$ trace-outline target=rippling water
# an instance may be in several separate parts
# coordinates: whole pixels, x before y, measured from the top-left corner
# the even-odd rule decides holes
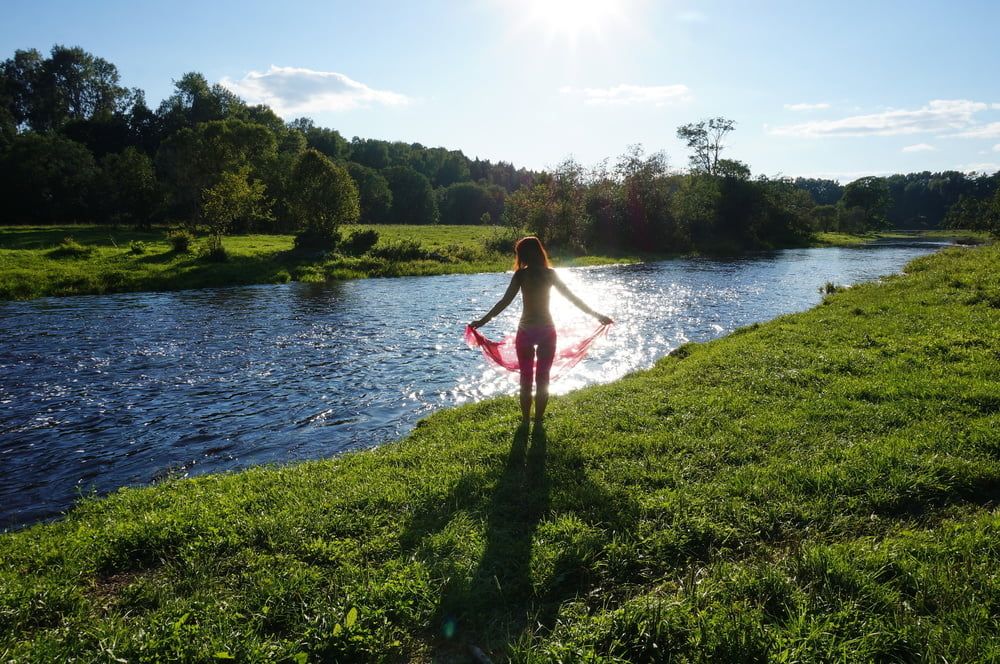
[[[429,412],[447,406],[517,391],[515,376],[488,368],[480,355],[461,342],[465,322],[481,316],[501,295],[511,275],[483,274],[229,288],[192,291],[53,298],[0,305],[0,528],[28,523],[64,512],[81,494],[104,493],[124,485],[149,483],[163,476],[235,469],[254,464],[324,457],[398,438]],[[708,340],[744,325],[810,307],[821,299],[817,289],[828,281],[846,285],[899,271],[908,260],[938,248],[941,243],[898,243],[855,249],[832,248],[788,250],[732,260],[688,259],[638,265],[560,271],[568,285],[589,304],[617,319],[612,331],[571,374],[552,385],[556,393],[612,379],[646,366],[684,342]],[[553,294],[554,314],[559,325],[591,328],[595,323]],[[483,330],[493,338],[514,330],[520,309],[518,301]]]

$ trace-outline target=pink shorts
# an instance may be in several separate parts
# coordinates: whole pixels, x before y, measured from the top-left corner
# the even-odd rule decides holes
[[[533,377],[539,382],[547,383],[555,354],[557,334],[553,325],[544,325],[519,328],[515,340],[515,345],[522,384],[531,385]],[[535,361],[537,355],[537,365]]]

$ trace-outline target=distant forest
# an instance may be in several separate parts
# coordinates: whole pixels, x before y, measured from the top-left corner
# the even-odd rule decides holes
[[[227,89],[192,71],[175,80],[173,93],[152,110],[142,90],[122,86],[117,66],[80,48],[54,46],[47,57],[35,49],[17,51],[0,66],[0,191],[5,203],[2,224],[106,223],[145,226],[164,224],[207,229],[219,237],[229,233],[265,232],[295,233],[306,244],[335,248],[341,224],[494,224],[530,230],[551,243],[582,252],[600,247],[650,251],[724,250],[801,244],[819,229],[858,232],[887,228],[921,229],[954,226],[1000,230],[1000,175],[968,175],[953,171],[862,178],[843,186],[833,180],[754,177],[748,164],[720,156],[736,123],[720,116],[676,128],[688,148],[688,169],[673,169],[663,152],[649,154],[636,145],[615,160],[587,169],[572,160],[538,173],[509,163],[469,158],[459,150],[357,137],[348,140],[335,129],[319,127],[306,117],[286,122],[265,105],[249,105]]]

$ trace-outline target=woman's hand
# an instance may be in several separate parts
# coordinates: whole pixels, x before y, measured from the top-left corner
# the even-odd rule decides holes
[[[599,321],[602,325],[608,325],[614,322],[610,317],[604,315],[598,314],[597,317]]]

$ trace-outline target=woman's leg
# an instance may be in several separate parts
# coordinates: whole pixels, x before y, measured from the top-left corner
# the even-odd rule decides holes
[[[553,329],[551,336],[539,343],[537,350],[537,362],[535,368],[535,382],[536,386],[535,405],[535,419],[537,423],[542,421],[549,397],[549,391],[550,373],[556,351],[556,337]]]
[[[534,369],[534,359],[535,351],[534,346],[529,343],[527,339],[522,338],[521,332],[519,332],[515,343],[520,375],[520,404],[523,422],[527,422],[530,418],[532,394],[531,395]]]

